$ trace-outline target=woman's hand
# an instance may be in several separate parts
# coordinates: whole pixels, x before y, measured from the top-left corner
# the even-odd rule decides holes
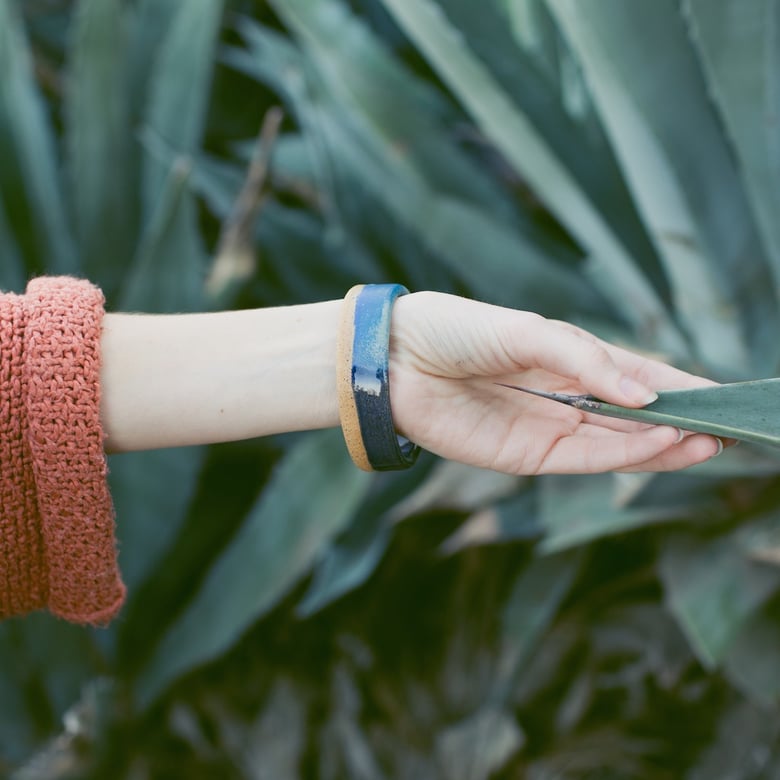
[[[496,385],[498,381],[535,389],[576,394],[589,393],[603,400],[624,406],[641,407],[655,399],[654,390],[702,386],[712,382],[602,342],[591,334],[567,323],[548,320],[535,314],[498,307],[441,293],[425,292],[407,295],[397,300],[393,313],[390,352],[391,398],[396,429],[424,448],[449,459],[513,474],[588,473],[607,471],[673,471],[704,461],[721,452],[722,442],[712,436],[701,434],[683,436],[678,429],[665,426],[649,426],[585,413],[575,408]]]

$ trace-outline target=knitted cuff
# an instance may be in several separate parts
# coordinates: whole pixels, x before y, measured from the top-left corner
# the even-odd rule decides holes
[[[55,615],[77,623],[105,624],[117,613],[126,593],[118,571],[114,531],[114,513],[106,479],[107,470],[99,412],[100,341],[104,299],[100,290],[87,282],[66,277],[44,277],[29,282],[26,296],[0,295],[0,564],[0,617],[47,607]]]

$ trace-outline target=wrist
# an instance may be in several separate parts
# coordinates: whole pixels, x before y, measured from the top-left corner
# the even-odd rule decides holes
[[[389,348],[389,367],[390,401],[395,429],[403,436],[415,441],[414,422],[411,412],[414,397],[413,380],[415,373],[425,371],[420,342],[420,335],[425,329],[425,323],[428,319],[432,299],[438,294],[426,291],[411,293],[398,299],[392,312]]]

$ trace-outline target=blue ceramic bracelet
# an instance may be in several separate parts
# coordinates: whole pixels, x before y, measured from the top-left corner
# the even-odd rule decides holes
[[[341,423],[348,449],[353,460],[360,468],[369,471],[399,470],[409,468],[414,464],[419,453],[418,447],[395,431],[391,410],[388,363],[391,313],[395,300],[409,291],[401,285],[391,284],[353,286],[345,298],[338,340],[338,394]]]

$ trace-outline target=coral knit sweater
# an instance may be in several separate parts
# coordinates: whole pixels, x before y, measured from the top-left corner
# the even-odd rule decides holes
[[[104,301],[101,291],[87,282],[67,277],[45,277],[31,280],[25,295],[0,294],[0,619],[45,608],[60,617],[79,623],[106,624],[122,605],[125,591],[117,566],[113,507],[106,480],[107,469],[99,413],[100,340]]]

